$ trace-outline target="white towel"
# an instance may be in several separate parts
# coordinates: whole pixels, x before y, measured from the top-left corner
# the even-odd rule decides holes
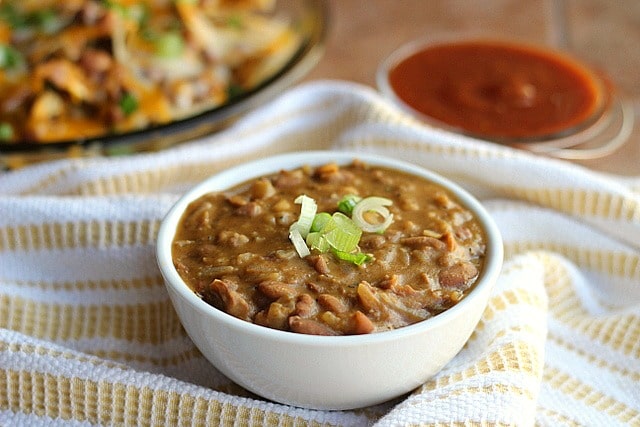
[[[640,425],[640,179],[600,174],[575,165],[449,133],[419,124],[395,109],[370,88],[344,82],[328,81],[305,84],[290,90],[222,132],[157,153],[138,154],[126,157],[62,160],[0,174],[0,425],[308,425],[312,426],[487,425]],[[461,183],[485,203],[503,233],[506,255],[504,269],[480,323],[466,346],[441,372],[412,393],[382,405],[351,411],[313,411],[268,402],[241,389],[214,369],[195,348],[182,329],[167,296],[154,258],[154,239],[161,218],[181,192],[210,175],[233,164],[275,153],[312,149],[345,150],[383,154],[421,165]]]

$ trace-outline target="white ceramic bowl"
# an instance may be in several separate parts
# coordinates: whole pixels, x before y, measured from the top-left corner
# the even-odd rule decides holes
[[[359,153],[331,152],[301,152],[266,158],[238,166],[211,177],[186,193],[171,209],[161,224],[157,244],[157,260],[171,299],[185,329],[198,348],[215,367],[239,385],[265,398],[286,404],[309,408],[337,410],[363,407],[382,402],[411,391],[433,376],[459,352],[475,328],[485,308],[493,286],[501,270],[503,251],[501,235],[490,216],[478,201],[457,185],[436,174],[416,166],[388,158]],[[314,166],[334,161],[344,165],[356,158],[369,164],[385,166],[408,172],[427,179],[446,187],[469,209],[476,215],[485,231],[488,244],[484,268],[473,290],[458,304],[433,318],[395,330],[356,336],[314,336],[276,330],[243,321],[213,307],[198,297],[180,277],[172,262],[171,247],[179,220],[188,204],[205,193],[223,190],[250,179],[307,164]]]

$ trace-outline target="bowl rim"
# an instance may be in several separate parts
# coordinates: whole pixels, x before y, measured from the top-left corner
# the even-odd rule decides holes
[[[335,346],[346,347],[394,341],[400,338],[428,332],[465,311],[465,307],[475,302],[475,296],[493,287],[502,268],[504,252],[501,233],[489,213],[477,199],[456,183],[428,169],[401,160],[363,152],[335,151],[302,151],[271,156],[243,163],[215,174],[196,185],[181,196],[170,209],[162,220],[157,236],[156,259],[166,285],[178,294],[200,313],[214,318],[227,326],[245,334],[264,337],[283,342],[322,347],[328,344]],[[391,330],[359,335],[323,336],[309,335],[274,329],[252,323],[235,317],[206,303],[184,282],[173,265],[171,247],[177,225],[187,205],[202,195],[212,191],[221,191],[245,181],[267,174],[306,165],[316,166],[332,161],[342,164],[348,163],[356,158],[368,164],[398,169],[421,177],[446,187],[464,206],[472,211],[482,226],[488,243],[484,267],[472,291],[454,306],[437,315],[416,323]]]

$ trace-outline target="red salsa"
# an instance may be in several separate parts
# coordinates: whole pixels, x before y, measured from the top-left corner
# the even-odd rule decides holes
[[[469,41],[429,46],[414,53],[396,64],[389,72],[389,84],[397,96],[405,103],[419,112],[438,121],[471,134],[493,140],[543,138],[568,132],[585,124],[597,115],[602,107],[602,93],[598,81],[587,68],[563,55],[531,47],[498,42]]]

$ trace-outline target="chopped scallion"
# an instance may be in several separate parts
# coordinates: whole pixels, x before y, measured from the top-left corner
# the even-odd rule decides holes
[[[338,203],[338,210],[343,213],[347,215],[351,215],[354,207],[362,198],[358,196],[352,194],[348,194],[341,199]]]
[[[356,249],[362,233],[362,230],[355,224],[353,220],[340,212],[337,212],[332,215],[332,219],[336,226],[325,234],[327,241],[331,247],[337,250],[345,252],[350,252]]]
[[[133,4],[129,6],[126,12],[127,16],[132,19],[136,22],[142,27],[146,26],[149,20],[150,14],[149,5],[141,3],[139,4]]]
[[[123,17],[127,15],[127,9],[125,6],[118,3],[114,1],[108,0],[103,0],[102,3],[107,9],[110,9],[115,11],[121,15]]]
[[[20,64],[24,63],[24,59],[21,53],[17,50],[11,46],[7,45],[0,45],[0,68],[3,69],[9,70],[17,68]]]
[[[352,217],[355,223],[365,232],[380,233],[384,232],[393,221],[393,216],[386,207],[393,203],[390,199],[379,197],[367,197],[358,202],[354,208],[353,207]],[[370,222],[366,216],[367,214],[372,212],[378,216],[379,216],[380,221]]]
[[[134,95],[130,93],[125,93],[120,100],[119,105],[125,116],[128,116],[134,112],[138,109],[138,101]]]
[[[380,197],[368,197],[364,199],[354,195],[349,195],[342,198],[338,205],[338,211],[331,214],[324,212],[316,213],[317,207],[315,200],[305,195],[300,195],[295,200],[295,204],[301,204],[301,213],[299,219],[290,226],[289,237],[301,258],[310,254],[310,250],[316,250],[321,253],[332,252],[338,259],[347,261],[359,266],[372,260],[372,256],[358,251],[358,245],[363,231],[381,233],[392,223],[393,216],[386,207],[392,204],[391,200]],[[372,212],[380,217],[380,221],[370,222],[364,217]]]
[[[324,234],[319,232],[311,232],[307,235],[306,242],[309,248],[316,250],[322,253],[326,252],[331,248]]]
[[[14,134],[14,130],[12,125],[10,123],[4,122],[0,122],[0,141],[9,141],[13,138]]]
[[[335,250],[333,252],[336,257],[341,260],[347,261],[359,266],[371,260],[373,258],[369,255],[361,252],[351,253]]]
[[[185,44],[182,35],[177,31],[170,31],[158,36],[154,42],[155,52],[158,56],[165,58],[175,58],[181,56],[184,51]]]
[[[305,238],[311,229],[312,223],[316,214],[317,209],[317,205],[314,199],[305,195],[301,195],[295,199],[294,203],[301,205],[301,210],[300,215],[298,220],[292,224],[291,228],[296,228],[300,233],[303,238]]]
[[[292,228],[294,229],[290,229],[289,237],[295,248],[298,254],[302,258],[309,256],[310,252],[304,239],[300,233],[298,229]]]
[[[239,30],[243,28],[243,23],[242,18],[238,15],[232,15],[228,17],[227,22],[228,26],[234,29]]]
[[[231,99],[238,97],[244,93],[245,91],[243,87],[237,84],[233,83],[232,83],[228,86],[227,91],[227,96]]]
[[[322,212],[316,214],[313,220],[310,231],[313,232],[317,232],[323,229],[330,220],[331,222],[331,214],[330,214],[326,212]]]
[[[0,20],[5,22],[13,29],[18,29],[26,25],[26,17],[17,10],[15,6],[11,4],[6,3],[4,4],[0,4]]]
[[[30,22],[41,31],[47,34],[52,34],[56,32],[60,28],[61,24],[60,20],[58,16],[54,10],[50,9],[44,9],[33,12],[28,18],[29,23]]]

